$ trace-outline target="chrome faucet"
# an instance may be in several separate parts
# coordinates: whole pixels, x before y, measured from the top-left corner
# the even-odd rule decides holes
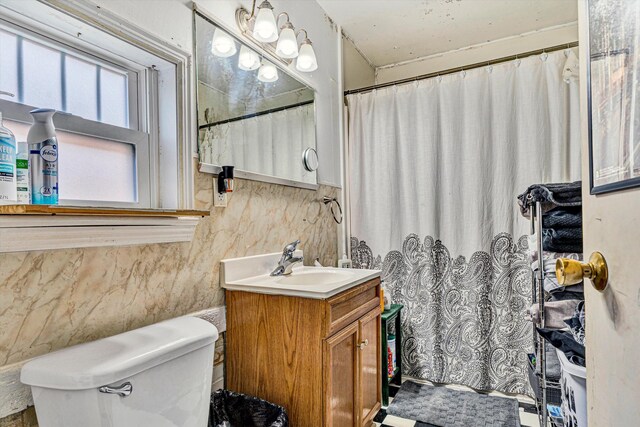
[[[283,251],[282,256],[277,266],[274,271],[269,275],[274,276],[278,276],[287,275],[291,274],[293,266],[298,263],[303,262],[303,257],[295,257],[293,256],[298,244],[300,243],[300,240],[297,240],[285,246]]]

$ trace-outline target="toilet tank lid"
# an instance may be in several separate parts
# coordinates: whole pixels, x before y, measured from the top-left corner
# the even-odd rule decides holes
[[[186,316],[161,322],[117,335],[67,348],[38,357],[26,363],[21,370],[21,382],[27,385],[64,390],[83,390],[111,384],[206,346],[211,345],[218,339],[218,332],[215,326],[203,319]]]

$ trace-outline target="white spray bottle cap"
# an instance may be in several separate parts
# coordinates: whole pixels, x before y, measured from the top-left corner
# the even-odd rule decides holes
[[[54,138],[56,136],[53,121],[53,116],[57,111],[53,109],[37,109],[30,112],[33,118],[34,122],[29,131],[27,138],[27,142],[30,144],[35,143],[39,143],[50,138]]]

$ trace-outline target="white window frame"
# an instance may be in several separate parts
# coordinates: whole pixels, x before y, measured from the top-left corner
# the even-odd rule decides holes
[[[116,57],[131,58],[121,52],[141,51],[146,52],[135,60],[145,71],[145,79],[138,78],[138,86],[158,82],[158,91],[139,103],[139,108],[148,108],[142,112],[159,125],[150,131],[148,140],[150,207],[166,210],[194,209],[194,173],[197,133],[194,124],[192,101],[193,94],[191,54],[172,44],[151,34],[122,18],[85,0],[7,0],[0,3],[0,18],[34,32],[47,35],[58,42],[102,59],[105,49]],[[18,251],[99,246],[112,246],[149,243],[188,241],[193,237],[197,220],[189,218],[135,218],[124,215],[120,217],[66,217],[63,222],[62,217],[0,217],[0,252],[11,252],[11,239],[29,240],[29,236],[34,236],[33,242],[17,244]],[[55,122],[59,129],[81,133],[85,132],[80,122],[89,122],[63,113]],[[122,132],[115,139],[140,145],[140,150],[144,150],[145,141],[136,138],[136,131],[119,128]],[[29,107],[18,105],[10,106],[7,119],[24,117]],[[64,27],[65,19],[52,19],[52,9],[60,15],[77,19],[81,25]],[[103,127],[112,126],[103,123],[91,122],[91,129],[86,129],[87,134],[93,135]],[[86,235],[100,229],[105,231],[94,241]],[[115,40],[105,47],[104,33]],[[110,61],[129,69],[131,64],[123,64],[114,59]],[[114,139],[112,134],[107,139]]]
[[[84,118],[63,112],[54,115],[56,129],[73,133],[131,145],[134,147],[136,168],[134,190],[136,202],[123,202],[92,200],[59,199],[59,205],[109,207],[154,208],[158,198],[151,196],[159,190],[151,178],[151,164],[157,162],[157,153],[156,146],[152,144],[152,140],[157,143],[156,139],[151,136],[151,131],[158,128],[157,116],[147,114],[148,98],[157,99],[158,86],[149,83],[155,71],[111,55],[107,57],[97,57],[91,53],[85,52],[54,39],[50,34],[21,27],[0,17],[0,29],[60,52],[68,54],[96,65],[128,75],[129,106],[129,129]],[[43,106],[31,105],[0,99],[0,110],[6,119],[28,124],[33,123],[29,111]],[[118,65],[111,63],[118,61]]]

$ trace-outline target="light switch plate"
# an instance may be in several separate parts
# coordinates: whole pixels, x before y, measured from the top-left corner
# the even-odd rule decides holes
[[[213,177],[213,203],[214,207],[220,207],[222,208],[227,207],[227,193],[218,193],[217,177]]]

